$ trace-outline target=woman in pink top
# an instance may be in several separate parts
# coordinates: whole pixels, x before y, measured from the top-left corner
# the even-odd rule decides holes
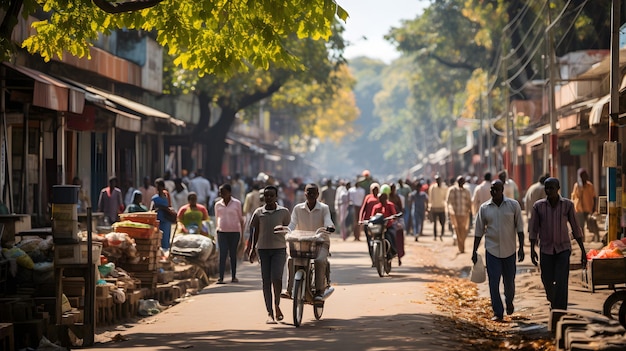
[[[219,250],[219,279],[217,284],[224,284],[224,274],[227,255],[231,256],[230,257],[231,274],[232,278],[231,282],[235,283],[239,281],[236,277],[237,251],[238,245],[240,240],[243,236],[244,223],[241,202],[231,196],[232,190],[231,185],[227,183],[220,186],[219,190],[220,200],[215,203],[214,207],[215,211],[217,235]]]

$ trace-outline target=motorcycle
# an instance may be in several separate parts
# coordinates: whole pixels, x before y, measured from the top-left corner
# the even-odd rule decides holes
[[[387,229],[387,223],[391,220],[402,217],[402,213],[398,213],[388,217],[384,217],[379,213],[373,216],[368,220],[359,222],[360,224],[365,226],[363,230],[367,230],[371,239],[369,243],[372,249],[372,258],[373,264],[376,268],[379,276],[383,277],[385,273],[389,274],[391,270],[392,255],[390,254],[391,250],[391,243],[385,236]]]
[[[306,304],[313,305],[314,316],[318,321],[322,316],[325,300],[334,292],[334,288],[330,286],[330,282],[328,279],[331,265],[327,265],[326,279],[325,286],[327,287],[323,293],[321,299],[316,299],[317,292],[315,288],[315,269],[314,260],[318,255],[319,251],[330,233],[334,232],[334,228],[320,228],[315,231],[299,231],[301,230],[290,231],[285,227],[287,231],[285,238],[288,243],[293,266],[293,290],[291,295],[293,300],[293,320],[296,327],[300,326],[302,321],[304,306]]]

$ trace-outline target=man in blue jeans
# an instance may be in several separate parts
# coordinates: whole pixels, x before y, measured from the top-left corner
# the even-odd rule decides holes
[[[568,283],[571,249],[571,242],[569,234],[568,222],[572,230],[572,235],[577,242],[582,252],[581,259],[583,268],[587,262],[581,229],[577,222],[574,204],[571,200],[563,198],[559,195],[560,184],[557,178],[547,178],[544,183],[544,189],[547,197],[539,200],[534,203],[528,229],[531,246],[531,261],[536,267],[538,258],[535,248],[539,240],[541,276],[547,298],[552,309],[567,309],[568,299]]]
[[[515,293],[516,255],[516,232],[519,245],[517,253],[518,262],[522,262],[524,258],[523,244],[524,240],[522,215],[519,203],[515,200],[504,196],[504,185],[502,181],[496,180],[491,183],[490,191],[492,198],[482,204],[478,210],[475,227],[475,238],[472,257],[472,262],[477,263],[477,250],[484,235],[485,239],[486,264],[492,308],[494,314],[493,321],[503,322],[504,308],[500,295],[500,279],[503,278],[506,309],[508,315],[514,312],[513,302]]]

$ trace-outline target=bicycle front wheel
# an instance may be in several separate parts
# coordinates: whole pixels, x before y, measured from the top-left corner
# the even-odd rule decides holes
[[[302,279],[298,279],[294,281],[293,311],[293,319],[295,327],[300,327],[303,315],[306,287],[305,281]]]

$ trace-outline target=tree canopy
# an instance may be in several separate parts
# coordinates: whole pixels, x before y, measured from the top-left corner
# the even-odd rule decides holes
[[[0,25],[0,46],[2,57],[5,61],[16,47],[9,41],[20,10],[23,16],[34,14],[41,8],[46,13],[45,18],[33,23],[34,33],[18,45],[49,60],[56,56],[61,58],[66,53],[80,57],[89,56],[89,48],[99,35],[106,35],[117,29],[135,29],[155,33],[156,39],[174,58],[174,63],[184,69],[197,71],[199,75],[209,74],[228,76],[255,68],[269,69],[270,64],[289,69],[302,68],[302,62],[286,47],[286,38],[293,33],[298,38],[329,39],[332,34],[332,25],[337,16],[345,21],[349,14],[333,0],[298,1],[294,0],[255,0],[239,1],[217,0],[152,0],[121,2],[70,0],[9,0],[0,2],[1,8],[7,13]]]

